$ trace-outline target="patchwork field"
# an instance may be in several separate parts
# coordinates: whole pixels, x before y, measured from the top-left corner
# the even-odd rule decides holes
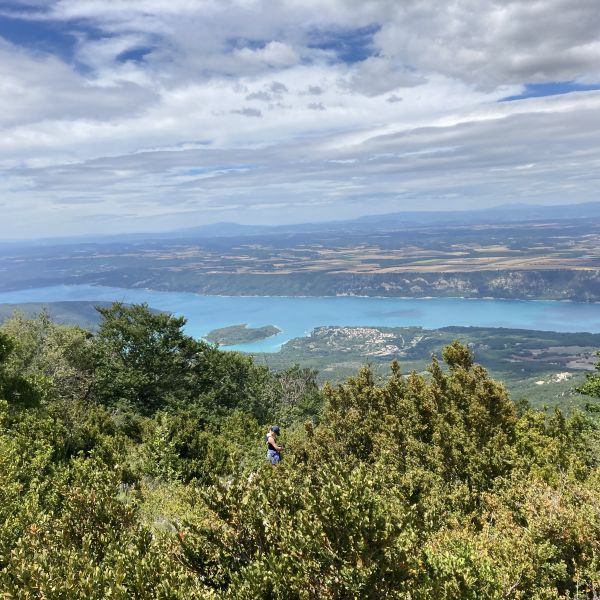
[[[65,283],[92,283],[123,287],[142,287],[161,290],[230,295],[315,295],[451,296],[566,299],[582,301],[600,301],[600,224],[594,219],[573,219],[553,222],[418,226],[363,232],[339,228],[328,231],[213,237],[191,236],[187,238],[159,239],[97,243],[72,243],[60,246],[29,247],[9,246],[0,247],[0,291]]]

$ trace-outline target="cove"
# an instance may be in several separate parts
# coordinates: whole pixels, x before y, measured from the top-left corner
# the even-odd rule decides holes
[[[189,293],[118,288],[88,285],[61,285],[0,293],[0,303],[75,301],[118,301],[130,303],[146,302],[151,307],[187,317],[186,333],[201,338],[212,329],[245,322],[252,327],[275,324],[282,332],[263,341],[227,348],[256,352],[273,352],[290,339],[307,335],[316,327],[329,325],[348,326],[420,326],[430,329],[453,325],[460,326],[502,327],[564,332],[581,332],[600,333],[600,305],[594,304],[536,300],[526,301],[481,299],[445,298],[420,299],[365,297],[286,297],[206,296]]]

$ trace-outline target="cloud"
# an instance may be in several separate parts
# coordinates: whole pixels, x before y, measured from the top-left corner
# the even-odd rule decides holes
[[[590,76],[598,80],[600,76],[600,42],[597,31],[600,26],[600,14],[596,0],[542,0],[529,2],[514,0],[491,2],[484,0],[463,0],[456,2],[441,3],[434,0],[424,0],[420,2],[396,3],[394,14],[375,35],[375,43],[382,53],[392,56],[402,56],[406,62],[419,70],[437,72],[488,88],[500,85],[572,80]]]
[[[402,102],[402,98],[399,96],[395,94],[392,94],[386,98],[386,102],[391,103],[395,103]]]
[[[235,57],[245,62],[256,63],[262,63],[271,67],[288,67],[297,64],[300,58],[297,52],[287,44],[277,41],[271,41],[261,48],[253,49],[246,47],[235,51]]]
[[[273,81],[270,85],[269,88],[272,93],[276,95],[281,95],[288,92],[288,89],[286,85],[282,83],[277,81]]]
[[[567,194],[575,201],[585,200],[598,186],[597,166],[600,160],[595,132],[600,125],[600,93],[590,93],[585,101],[559,98],[536,99],[518,110],[506,103],[490,111],[477,109],[458,120],[385,133],[376,132],[351,145],[344,134],[331,134],[324,139],[301,139],[264,147],[259,153],[252,149],[213,149],[209,147],[175,151],[149,151],[142,154],[99,159],[80,164],[17,170],[15,176],[27,179],[27,198],[42,215],[48,212],[48,197],[70,212],[100,203],[104,213],[135,212],[137,206],[156,216],[155,228],[161,223],[159,216],[166,210],[165,193],[171,198],[168,208],[172,224],[180,214],[180,224],[209,213],[218,220],[234,209],[238,218],[245,212],[240,207],[256,205],[256,198],[260,198],[261,209],[253,209],[254,223],[267,218],[277,221],[277,207],[283,198],[290,206],[285,213],[298,219],[335,218],[341,207],[348,216],[364,214],[366,205],[377,197],[376,210],[382,212],[412,208],[440,209],[459,198],[463,207],[491,206],[510,200],[533,203],[562,203]],[[136,220],[131,216],[119,226],[131,229]],[[18,180],[14,180],[11,194],[18,194]],[[555,149],[551,154],[546,151],[550,144]]]
[[[0,233],[33,234],[35,228],[61,232],[107,227],[167,227],[162,218],[168,213],[169,226],[220,218],[234,209],[239,220],[249,219],[242,207],[253,206],[252,220],[300,220],[399,209],[420,201],[430,207],[464,207],[514,201],[549,202],[595,200],[600,160],[593,134],[598,128],[600,67],[599,16],[596,0],[486,1],[380,0],[358,3],[353,0],[169,0],[61,0],[50,2],[3,2],[0,15],[21,27],[0,28],[0,186],[3,211]],[[105,215],[88,223],[91,214]],[[32,217],[23,223],[23,210]]]
[[[238,114],[249,117],[262,117],[263,115],[261,110],[249,107],[246,107],[242,109],[232,110],[231,113],[234,114]]]
[[[91,81],[52,55],[32,55],[13,45],[0,41],[0,126],[10,126],[50,119],[108,119],[135,113],[157,101],[158,97],[156,92],[125,78],[112,81],[109,86],[98,80]]]
[[[323,94],[323,90],[321,86],[315,85],[310,85],[306,90],[302,92],[303,94],[310,95],[319,95]]]
[[[350,90],[369,96],[377,96],[401,88],[414,87],[425,83],[425,77],[401,65],[397,65],[392,58],[381,56],[367,58],[356,66],[346,84]]]
[[[270,102],[273,98],[272,95],[265,91],[258,91],[247,95],[245,100],[251,101],[255,100],[256,101]]]

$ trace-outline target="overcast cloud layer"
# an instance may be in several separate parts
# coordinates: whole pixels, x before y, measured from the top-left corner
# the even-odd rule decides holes
[[[483,207],[508,203],[557,204],[599,200],[600,176],[600,13],[597,0],[451,1],[421,0],[79,0],[0,2],[0,236],[4,238],[167,229],[225,220],[247,223],[276,223],[345,218],[376,212]]]

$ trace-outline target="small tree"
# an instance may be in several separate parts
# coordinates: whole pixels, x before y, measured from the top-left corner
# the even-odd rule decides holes
[[[53,322],[47,312],[43,310],[35,318],[27,319],[23,313],[16,311],[11,318],[1,325],[2,332],[11,340],[12,350],[5,363],[6,372],[14,376],[18,375],[32,382],[44,380],[47,398],[72,400],[76,398],[87,398],[91,385],[93,368],[92,343],[92,333],[77,326],[61,325]]]
[[[596,399],[600,399],[600,361],[595,364],[595,372],[586,374],[586,381],[583,386],[576,389],[576,391],[582,394],[587,395]],[[588,410],[595,412],[600,412],[600,405],[597,403],[589,403],[587,406]],[[596,352],[597,356],[600,357],[600,352]]]
[[[144,414],[151,414],[172,402],[189,400],[193,390],[192,367],[198,362],[198,355],[207,345],[183,333],[184,318],[151,311],[146,304],[127,306],[121,303],[115,303],[110,308],[97,308],[103,318],[96,337],[96,360],[95,397],[107,404],[122,404],[133,407]]]
[[[169,314],[154,312],[145,304],[127,306],[117,302],[109,308],[98,308],[103,318],[95,339],[96,368],[94,387],[95,397],[105,404],[130,407],[146,416],[168,407],[195,408],[203,418],[212,418],[239,409],[252,414],[262,421],[271,412],[265,402],[265,380],[268,376],[268,368],[256,366],[251,357],[235,352],[224,352],[212,345],[187,335],[183,330],[186,320]]]
[[[0,331],[0,400],[7,400],[11,405],[30,406],[37,404],[43,396],[43,391],[45,387],[44,382],[42,378],[27,378],[10,368],[10,362],[15,349],[14,341],[11,338]]]

